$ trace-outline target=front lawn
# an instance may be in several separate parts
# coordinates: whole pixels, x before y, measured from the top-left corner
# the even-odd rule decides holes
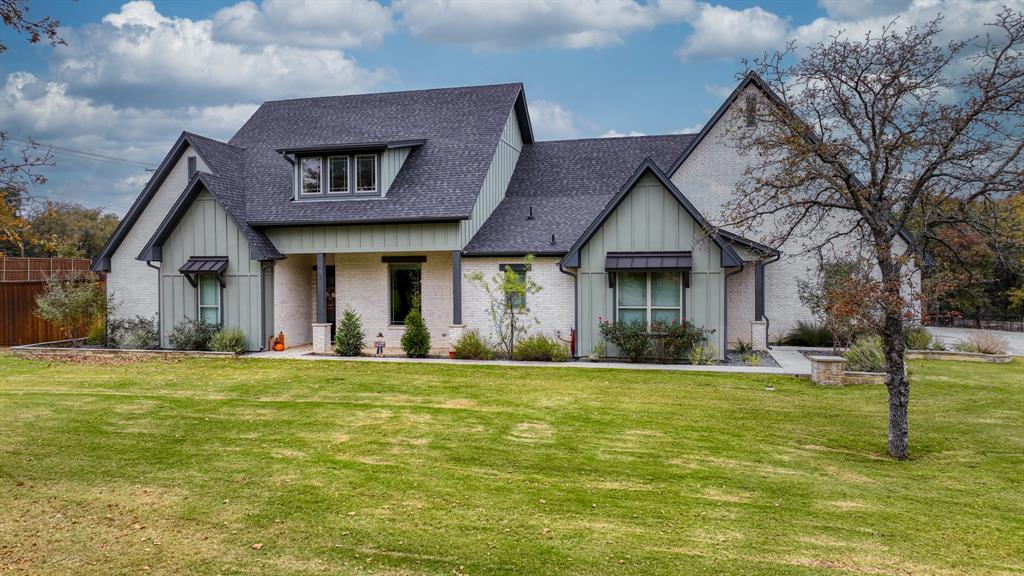
[[[1024,572],[1024,362],[1001,366],[950,362],[912,363],[911,462],[897,463],[885,458],[886,401],[883,387],[820,388],[805,380],[770,376],[409,364],[246,360],[149,361],[122,365],[87,365],[21,360],[0,353],[0,574],[313,574],[1018,574]]]

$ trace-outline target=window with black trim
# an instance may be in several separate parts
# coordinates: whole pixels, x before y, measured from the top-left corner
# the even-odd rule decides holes
[[[413,308],[414,302],[421,293],[421,263],[389,263],[389,316],[391,325],[404,325],[406,317]]]
[[[653,323],[661,321],[666,323],[679,322],[683,317],[683,273],[678,271],[651,271],[649,272],[618,272],[615,279],[616,291],[617,320],[628,323],[640,321],[650,329]]]
[[[518,285],[524,287],[523,293],[510,294],[508,298],[510,307],[514,310],[525,310],[527,303],[525,290],[527,275],[527,266],[524,264],[502,264],[498,267],[501,272],[511,271],[515,275]]]
[[[198,298],[198,306],[199,318],[209,324],[221,324],[221,286],[219,280],[216,276],[209,274],[201,274],[198,278],[197,286]]]
[[[349,179],[349,165],[350,157],[346,155],[342,156],[334,156],[328,157],[328,193],[333,194],[339,194],[348,193],[351,191]]]

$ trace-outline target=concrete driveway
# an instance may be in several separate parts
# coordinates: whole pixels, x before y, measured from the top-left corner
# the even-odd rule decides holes
[[[983,331],[975,329],[946,327],[927,327],[928,331],[948,347],[966,339],[970,334]],[[997,334],[1006,339],[1009,344],[1008,351],[1011,354],[1017,356],[1024,356],[1024,333],[1000,331],[989,331]]]

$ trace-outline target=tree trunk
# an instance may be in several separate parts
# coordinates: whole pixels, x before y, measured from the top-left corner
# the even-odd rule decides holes
[[[899,266],[889,258],[887,262],[881,262],[884,298],[881,331],[882,346],[886,367],[886,382],[889,402],[888,449],[889,456],[898,460],[908,459],[908,410],[910,387],[906,373],[904,355],[905,348],[903,311],[900,281]]]

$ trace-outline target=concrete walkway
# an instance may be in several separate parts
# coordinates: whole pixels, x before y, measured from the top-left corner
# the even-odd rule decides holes
[[[539,362],[494,360],[490,361],[476,360],[453,360],[445,358],[429,358],[419,359],[399,357],[347,357],[312,355],[312,346],[301,346],[278,352],[260,352],[243,355],[242,358],[265,359],[292,359],[316,361],[393,362],[436,364],[473,365],[561,368],[648,370],[765,374],[810,376],[810,363],[801,355],[792,349],[784,354],[784,359],[780,359],[773,348],[771,352],[781,367],[747,366],[729,366],[715,365],[709,366],[623,363],[615,362],[592,362],[585,360],[570,362]]]
[[[974,333],[983,332],[991,332],[1004,338],[1008,343],[1008,353],[1015,356],[1024,356],[1024,333],[1002,331],[947,327],[928,327],[927,330],[949,348],[952,348],[955,344],[964,340]]]

